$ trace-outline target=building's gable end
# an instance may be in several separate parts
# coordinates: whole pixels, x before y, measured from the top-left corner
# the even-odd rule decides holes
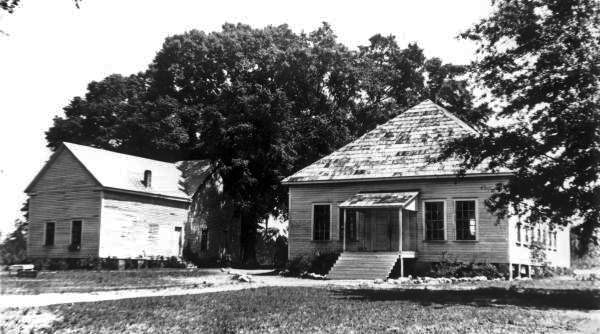
[[[102,186],[96,179],[77,158],[73,153],[68,150],[65,146],[61,146],[50,158],[26,189],[25,193],[33,193],[39,191],[61,190],[63,189]]]

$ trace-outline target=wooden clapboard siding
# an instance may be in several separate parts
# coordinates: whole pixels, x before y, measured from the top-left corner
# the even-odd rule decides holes
[[[100,257],[134,258],[141,257],[162,257],[179,256],[178,241],[178,232],[175,231],[175,227],[181,227],[182,231],[187,218],[187,203],[183,202],[108,191],[103,191],[102,202],[102,222],[100,234],[100,248],[99,253]]]
[[[449,258],[464,261],[483,261],[504,263],[508,262],[508,233],[507,222],[499,220],[485,209],[484,200],[488,198],[493,185],[506,180],[500,177],[479,177],[477,178],[466,178],[457,182],[454,178],[417,180],[399,180],[380,182],[360,182],[313,184],[290,184],[290,203],[289,254],[291,258],[303,254],[317,251],[342,251],[342,242],[338,237],[338,205],[351,196],[359,192],[380,191],[419,191],[416,220],[414,228],[408,228],[414,243],[409,245],[416,250],[418,260],[430,262],[439,261],[445,253]],[[478,212],[478,240],[474,242],[455,241],[456,235],[454,219],[454,203],[455,199],[476,199]],[[439,199],[446,201],[446,226],[447,240],[442,242],[429,242],[423,240],[423,200]],[[312,203],[332,203],[333,207],[331,219],[331,241],[313,241],[311,233],[311,221]]]
[[[30,192],[38,192],[82,188],[98,186],[98,184],[87,170],[81,165],[70,151],[66,149],[61,149],[58,154],[42,172]]]
[[[27,253],[29,257],[76,258],[94,256],[98,255],[99,240],[98,240],[100,220],[99,214],[100,198],[100,192],[96,190],[71,190],[47,192],[42,192],[30,197],[29,210],[29,229]],[[80,251],[69,251],[71,232],[71,220],[82,220],[82,242]],[[50,221],[55,222],[55,242],[53,246],[45,246],[45,223]]]
[[[509,254],[510,262],[514,264],[523,264],[528,265],[532,263],[531,258],[531,251],[528,244],[525,240],[524,235],[524,230],[522,230],[521,242],[518,241],[517,232],[517,224],[520,220],[518,217],[514,216],[508,220],[509,228]],[[550,247],[545,251],[546,259],[551,266],[564,267],[570,267],[570,259],[571,255],[570,250],[570,229],[567,227],[559,227],[556,229],[557,233],[556,248]],[[535,227],[535,229],[540,228],[544,231],[548,228],[545,224],[541,224]]]

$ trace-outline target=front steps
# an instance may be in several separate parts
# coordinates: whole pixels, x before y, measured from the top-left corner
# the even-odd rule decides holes
[[[357,280],[362,279],[366,280],[377,279],[386,279],[389,275],[395,264],[399,258],[399,252],[343,252],[331,269],[327,276],[328,279],[353,280]]]

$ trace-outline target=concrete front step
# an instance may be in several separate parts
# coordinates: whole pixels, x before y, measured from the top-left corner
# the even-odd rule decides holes
[[[394,266],[399,256],[399,253],[389,252],[370,253],[366,252],[362,253],[356,252],[343,252],[340,256],[330,271],[327,277],[331,279],[375,279],[379,278],[383,279],[387,278]]]

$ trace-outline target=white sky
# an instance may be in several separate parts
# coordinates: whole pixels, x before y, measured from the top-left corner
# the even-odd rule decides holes
[[[144,70],[161,46],[165,37],[192,29],[208,31],[218,30],[224,22],[242,22],[257,27],[287,23],[295,31],[313,31],[323,21],[330,22],[340,41],[351,47],[367,44],[368,38],[377,33],[395,35],[400,45],[415,41],[423,48],[428,57],[437,56],[448,62],[467,63],[474,57],[474,45],[455,39],[459,33],[488,14],[490,9],[489,2],[484,0],[465,0],[315,1],[226,1],[84,0],[78,11],[71,0],[22,0],[22,4],[12,15],[0,14],[0,28],[10,36],[0,35],[0,111],[4,115],[0,120],[0,230],[3,235],[12,230],[14,220],[20,217],[19,209],[25,198],[24,189],[49,157],[44,132],[51,126],[53,117],[62,114],[62,109],[74,96],[83,95],[88,83],[93,80],[100,80],[112,73],[129,74]]]

